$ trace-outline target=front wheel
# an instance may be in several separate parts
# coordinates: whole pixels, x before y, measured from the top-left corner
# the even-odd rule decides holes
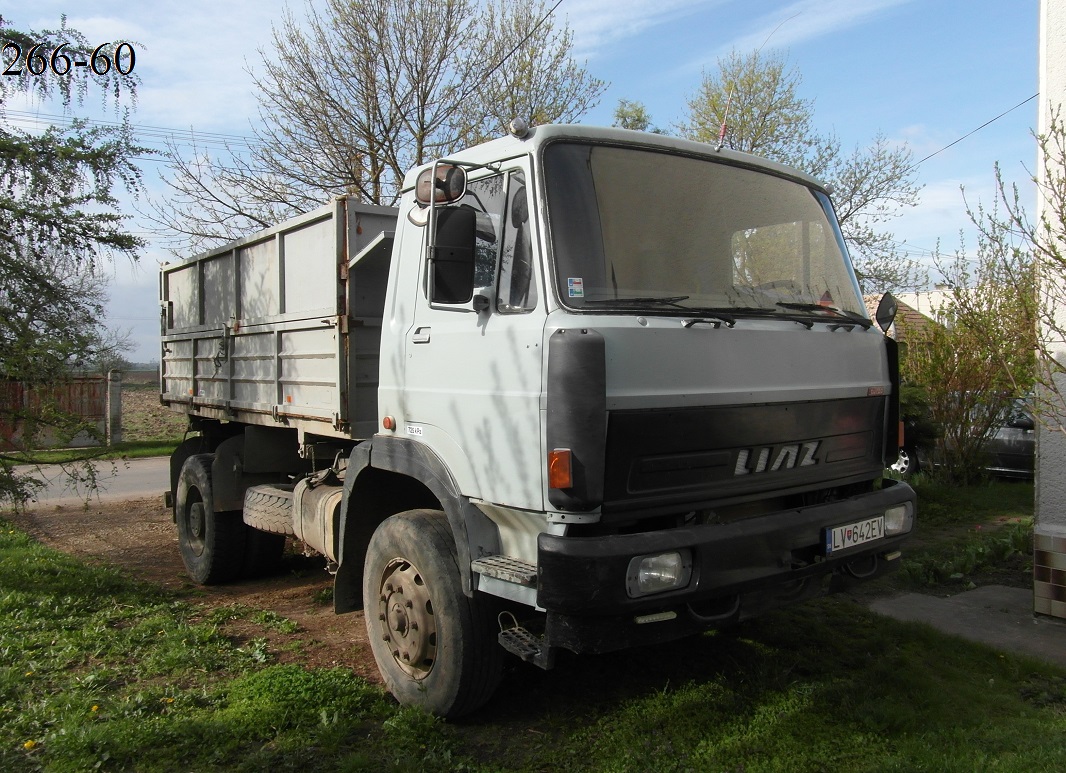
[[[492,615],[484,599],[466,597],[463,592],[455,544],[444,513],[432,510],[414,510],[387,518],[376,530],[367,549],[363,591],[365,616],[370,644],[387,688],[401,704],[418,706],[441,717],[456,717],[473,711],[489,700],[501,677],[503,652],[495,640]]]
[[[902,477],[907,477],[917,472],[919,468],[917,453],[915,449],[900,448],[898,458],[888,469],[898,474]]]

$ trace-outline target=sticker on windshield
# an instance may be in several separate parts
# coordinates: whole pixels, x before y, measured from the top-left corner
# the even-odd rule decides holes
[[[567,279],[569,297],[573,298],[578,297],[584,297],[583,282],[583,278],[571,277]]]

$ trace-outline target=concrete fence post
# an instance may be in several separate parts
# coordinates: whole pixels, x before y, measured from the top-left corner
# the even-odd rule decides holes
[[[106,420],[106,431],[107,445],[111,446],[122,442],[122,371],[116,370],[110,370],[107,377]]]

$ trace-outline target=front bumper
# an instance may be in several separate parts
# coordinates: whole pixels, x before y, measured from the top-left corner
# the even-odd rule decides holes
[[[602,652],[642,643],[663,641],[747,618],[766,609],[821,593],[822,579],[829,575],[866,579],[882,574],[909,533],[889,536],[826,556],[823,547],[826,529],[883,514],[886,509],[909,502],[914,513],[916,495],[906,483],[887,480],[881,490],[822,505],[783,511],[727,524],[713,524],[635,534],[594,537],[563,537],[541,533],[539,540],[538,606],[547,611],[547,643],[576,651]],[[627,591],[626,574],[632,558],[673,550],[690,550],[693,570],[687,587],[633,599]],[[666,622],[644,623],[648,615],[664,615]]]

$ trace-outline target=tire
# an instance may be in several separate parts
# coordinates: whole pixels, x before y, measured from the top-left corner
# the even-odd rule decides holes
[[[376,530],[368,546],[363,581],[364,610],[369,639],[380,672],[390,692],[403,705],[418,706],[435,715],[451,719],[472,712],[489,700],[499,683],[502,671],[503,650],[497,643],[489,604],[482,599],[464,596],[454,540],[443,512],[431,510],[414,510],[387,518]]]
[[[195,454],[186,459],[179,474],[175,500],[175,514],[180,552],[188,574],[195,583],[206,585],[219,584],[237,578],[243,570],[246,544],[246,528],[239,511],[215,512],[213,506],[211,475],[212,454]]]
[[[265,484],[250,487],[245,494],[243,516],[244,523],[258,530],[278,535],[294,535],[293,520],[293,485],[286,486]]]

